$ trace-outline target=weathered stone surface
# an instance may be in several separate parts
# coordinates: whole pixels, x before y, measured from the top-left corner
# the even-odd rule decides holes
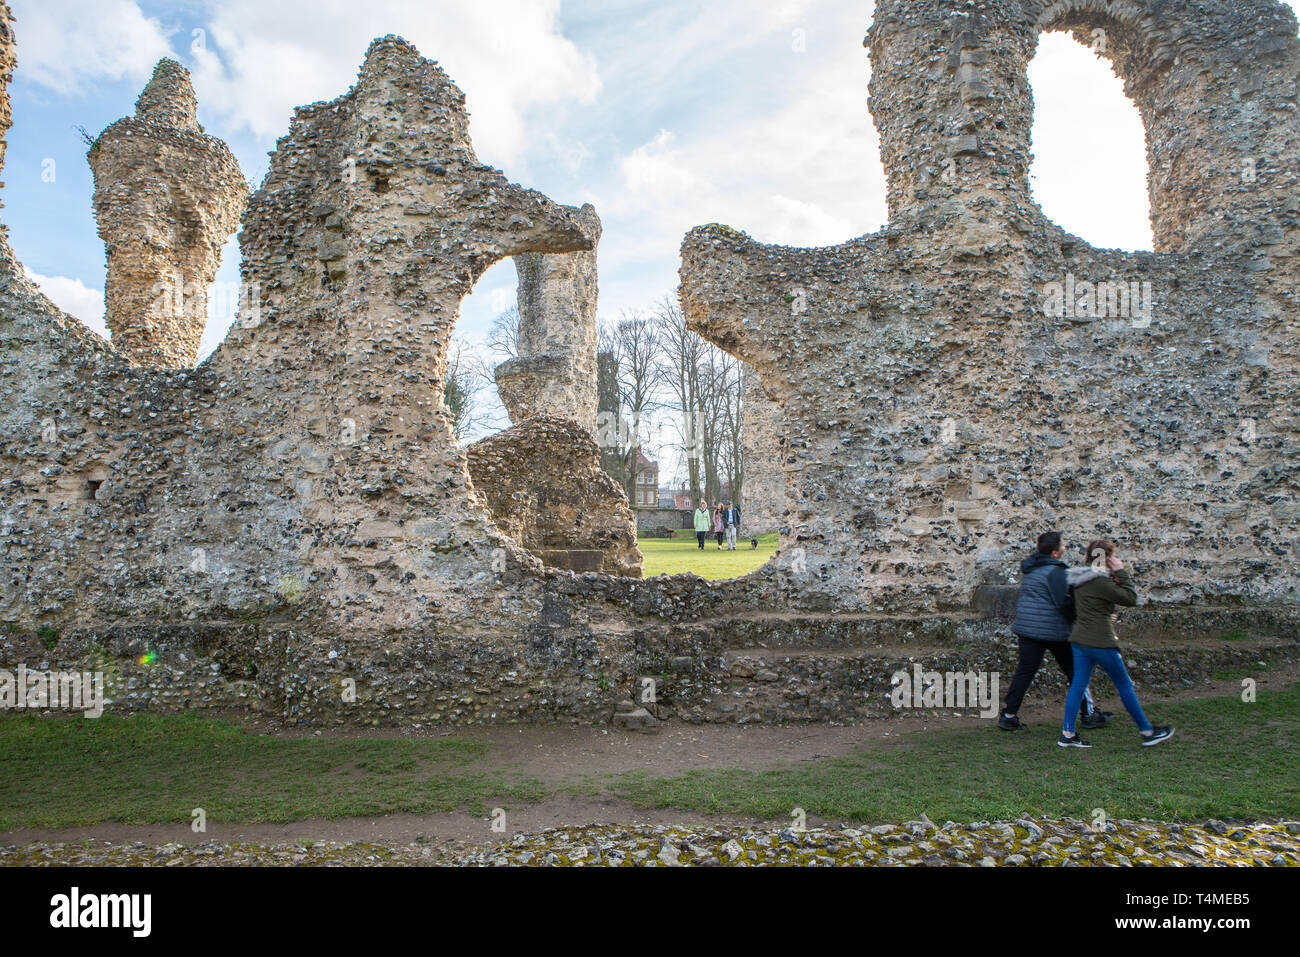
[[[7,139],[7,133],[12,123],[12,112],[8,89],[16,63],[16,51],[11,24],[13,18],[6,3],[0,2],[0,169],[3,169]],[[5,241],[0,233],[0,242]]]
[[[498,527],[550,566],[641,578],[643,563],[636,539],[635,522],[624,491],[600,468],[598,448],[592,436],[574,421],[557,416],[538,416],[467,447],[466,452],[473,486],[486,498]]]
[[[223,141],[204,133],[197,120],[197,105],[188,72],[177,62],[163,58],[136,102],[135,116],[117,121],[102,132],[87,154],[95,179],[94,205],[99,231],[107,246],[106,322],[118,351],[141,365],[169,368],[194,366],[207,318],[208,290],[219,268],[221,249],[234,231],[247,201],[247,187],[235,158]]]
[[[638,708],[631,711],[615,713],[614,724],[627,730],[648,732],[656,728],[659,722],[646,708]]]
[[[755,534],[773,531],[781,527],[785,504],[784,474],[781,464],[785,437],[781,434],[780,407],[764,393],[760,380],[751,368],[745,366],[742,375],[742,457],[744,472],[742,509],[747,529]]]

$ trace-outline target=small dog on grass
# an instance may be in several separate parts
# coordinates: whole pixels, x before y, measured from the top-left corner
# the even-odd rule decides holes
[[[758,547],[758,538],[751,538],[751,548],[755,551]]]

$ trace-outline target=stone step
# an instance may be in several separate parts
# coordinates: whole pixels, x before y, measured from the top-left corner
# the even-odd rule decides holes
[[[969,614],[918,616],[792,612],[782,614],[742,613],[657,626],[643,631],[646,644],[684,655],[720,654],[731,649],[771,647],[817,649],[887,649],[917,646],[948,648],[1013,640],[1008,619]],[[1296,641],[1300,633],[1300,606],[1253,608],[1213,606],[1148,606],[1123,611],[1118,629],[1122,642],[1150,647],[1184,647],[1201,643],[1211,647],[1228,639]]]
[[[901,671],[914,683],[916,671],[983,675],[989,690],[996,674],[995,706],[1007,690],[1016,665],[1016,651],[1010,640],[963,647],[919,646],[814,649],[795,647],[762,647],[729,649],[718,655],[697,659],[675,658],[662,674],[643,668],[640,673],[655,680],[655,715],[662,719],[676,718],[693,722],[792,723],[819,721],[851,723],[872,718],[896,717],[903,713],[890,700],[895,674]],[[1257,672],[1259,663],[1271,665],[1300,663],[1300,640],[1199,642],[1154,648],[1125,647],[1125,661],[1140,692],[1153,693],[1203,686],[1221,671],[1246,677]],[[1067,685],[1054,661],[1046,658],[1032,692],[1063,696]],[[1114,695],[1108,679],[1097,672],[1105,693]],[[979,707],[966,707],[961,713],[976,714]]]

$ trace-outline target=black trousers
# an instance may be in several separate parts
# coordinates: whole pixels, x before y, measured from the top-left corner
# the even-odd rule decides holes
[[[1004,714],[1016,715],[1030,684],[1040,668],[1045,652],[1051,652],[1069,682],[1073,677],[1073,652],[1069,641],[1045,641],[1017,636],[1019,653],[1017,667],[1008,690],[1004,705]],[[1089,702],[1086,696],[1081,706],[1081,714],[1088,714]]]
[[[702,531],[696,531],[696,535],[699,549],[704,549],[705,545],[705,540],[706,532]]]

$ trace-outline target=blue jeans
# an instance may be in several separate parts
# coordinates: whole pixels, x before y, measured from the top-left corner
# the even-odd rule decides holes
[[[1075,722],[1095,665],[1099,665],[1114,684],[1124,706],[1142,733],[1150,732],[1152,728],[1139,703],[1131,680],[1118,650],[1087,647],[1072,643],[1073,659],[1073,677],[1065,704],[1064,730],[1068,736],[1075,734]]]

